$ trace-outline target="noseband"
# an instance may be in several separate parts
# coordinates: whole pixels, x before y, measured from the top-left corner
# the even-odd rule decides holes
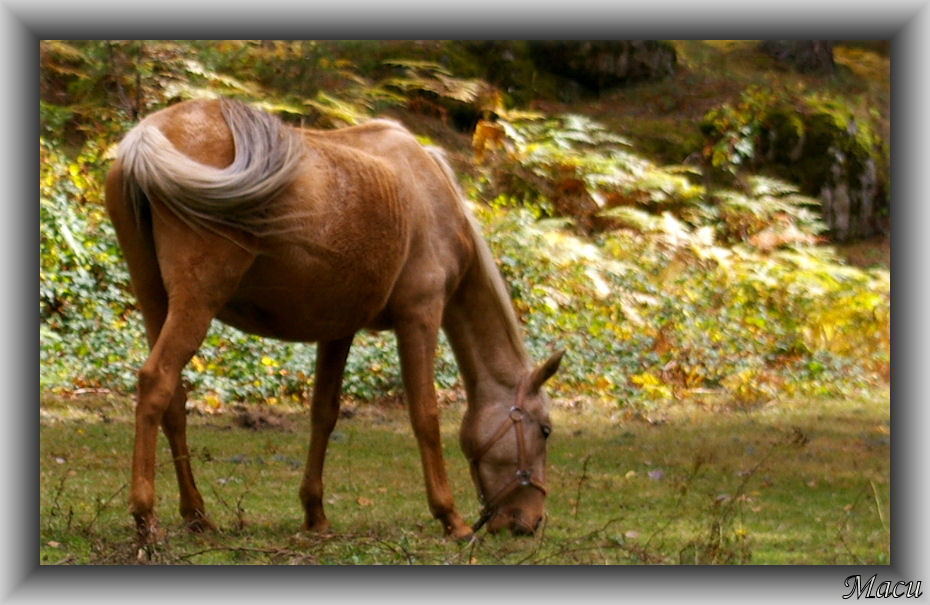
[[[523,379],[518,387],[514,404],[510,409],[509,413],[493,436],[485,442],[469,460],[472,474],[479,491],[479,499],[483,505],[478,521],[473,525],[472,530],[477,531],[490,519],[497,505],[519,487],[534,487],[545,495],[547,491],[544,482],[532,477],[532,472],[527,463],[523,426],[523,419],[527,414],[523,407],[528,389],[527,379]],[[478,467],[480,461],[495,444],[506,435],[512,427],[516,437],[517,455],[515,476],[492,496],[488,498]]]

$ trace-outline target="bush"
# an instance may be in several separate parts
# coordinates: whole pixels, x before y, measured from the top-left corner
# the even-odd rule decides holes
[[[73,388],[105,386],[127,391],[134,385],[134,369],[141,359],[144,343],[141,320],[128,293],[128,273],[115,240],[115,234],[100,200],[105,162],[101,149],[95,144],[90,144],[72,162],[55,146],[40,138],[40,270],[39,279],[40,345],[40,388]]]
[[[706,396],[737,406],[752,405],[787,395],[843,395],[869,381],[880,380],[888,362],[890,291],[887,272],[865,272],[842,265],[828,251],[804,245],[768,253],[745,246],[723,247],[715,241],[712,229],[692,229],[669,215],[652,231],[616,230],[590,242],[536,220],[529,211],[489,209],[482,214],[489,227],[487,234],[528,334],[531,349],[538,358],[552,342],[568,348],[571,355],[554,382],[561,395],[587,393],[633,411],[652,408],[675,399]]]
[[[656,166],[623,149],[623,141],[592,120],[520,118],[497,123],[498,137],[476,132],[476,150],[482,152],[483,177],[476,185],[479,195],[496,195],[483,215],[491,242],[532,341],[559,342],[573,352],[559,379],[568,392],[590,392],[634,409],[682,397],[709,394],[738,405],[750,405],[787,394],[837,394],[888,373],[890,291],[887,272],[866,272],[843,265],[829,249],[820,246],[825,227],[817,212],[819,201],[799,194],[796,187],[770,178],[747,177],[742,190],[706,190],[691,180],[694,169]],[[571,207],[562,199],[569,179],[576,185],[575,198],[584,197],[593,207]]]

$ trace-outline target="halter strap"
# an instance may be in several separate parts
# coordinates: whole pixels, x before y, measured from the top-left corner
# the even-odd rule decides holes
[[[490,519],[497,504],[519,487],[532,486],[546,495],[547,491],[544,483],[532,476],[532,470],[527,466],[525,440],[522,420],[527,413],[522,407],[529,388],[528,381],[524,378],[518,386],[514,404],[496,432],[481,446],[469,460],[473,477],[479,491],[479,498],[483,505],[478,521],[473,525],[472,530],[477,531]],[[515,476],[492,496],[488,499],[479,470],[479,462],[495,444],[503,438],[511,428],[515,431],[517,455]]]

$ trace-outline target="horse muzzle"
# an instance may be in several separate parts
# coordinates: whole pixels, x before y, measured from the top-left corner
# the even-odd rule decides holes
[[[487,531],[492,534],[496,534],[506,529],[508,529],[513,536],[533,536],[540,526],[543,518],[541,514],[529,516],[524,510],[514,508],[501,510],[491,515],[487,523]]]

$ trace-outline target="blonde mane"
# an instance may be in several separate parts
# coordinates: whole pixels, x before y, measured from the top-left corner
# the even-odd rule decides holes
[[[494,299],[505,322],[508,339],[513,347],[525,361],[529,359],[520,330],[520,325],[511,303],[511,298],[506,285],[498,270],[492,253],[481,232],[481,227],[474,215],[471,211],[455,175],[447,161],[443,150],[436,147],[426,147],[429,154],[442,170],[449,185],[453,190],[468,221],[471,233],[471,238],[475,247],[477,267],[480,271],[481,277],[495,294]]]

